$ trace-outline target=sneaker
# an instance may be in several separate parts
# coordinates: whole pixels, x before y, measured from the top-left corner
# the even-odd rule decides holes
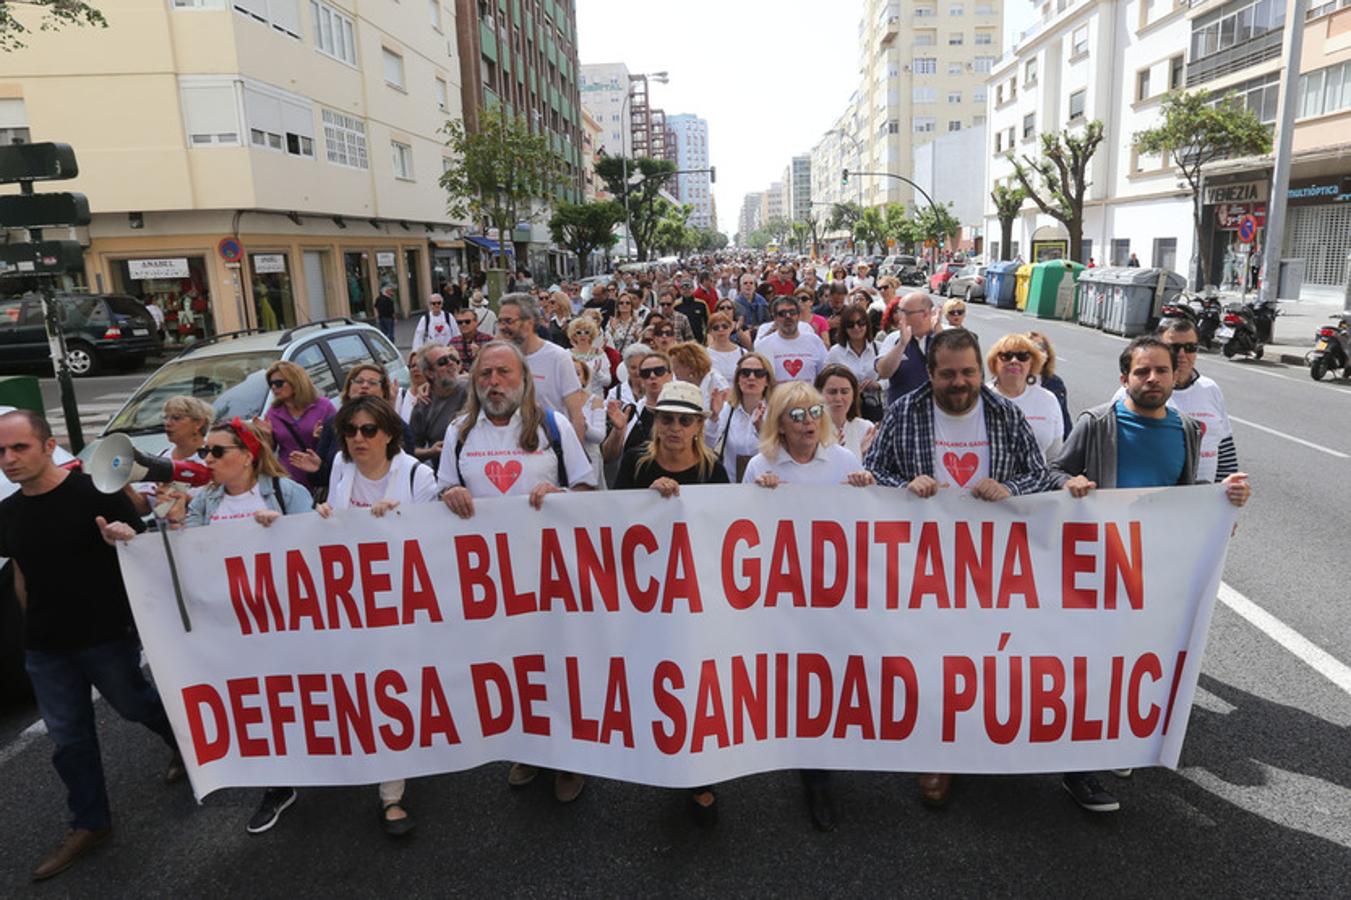
[[[258,808],[248,822],[246,828],[247,832],[251,834],[259,834],[265,832],[274,826],[280,817],[281,813],[297,800],[297,792],[291,787],[267,789]]]
[[[1062,784],[1065,789],[1083,809],[1094,812],[1107,812],[1118,811],[1120,804],[1116,797],[1104,789],[1094,773],[1068,773],[1063,776]]]
[[[1114,776],[1121,778],[1130,778],[1133,774],[1133,768],[1119,768],[1110,770]]]

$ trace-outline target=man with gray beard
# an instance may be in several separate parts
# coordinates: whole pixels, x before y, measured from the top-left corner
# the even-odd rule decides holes
[[[464,414],[447,431],[438,469],[438,483],[444,488],[442,499],[452,511],[466,520],[475,514],[475,499],[490,499],[508,496],[528,496],[531,507],[541,509],[547,495],[572,490],[593,490],[598,478],[578,437],[563,414],[543,407],[536,399],[534,381],[529,375],[524,353],[514,342],[496,340],[484,346],[470,371],[472,390]],[[555,772],[554,793],[559,802],[567,803],[575,800],[585,786],[582,774]],[[525,787],[539,775],[539,767],[517,762],[510,769],[508,783],[513,788]]]
[[[460,358],[457,349],[436,344],[428,344],[418,352],[418,364],[429,386],[428,402],[416,404],[409,423],[414,441],[414,456],[432,466],[441,456],[444,438],[451,424],[464,407],[469,391],[460,371]]]

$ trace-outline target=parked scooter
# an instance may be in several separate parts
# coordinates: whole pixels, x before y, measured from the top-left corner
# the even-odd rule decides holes
[[[1344,313],[1339,316],[1330,317],[1338,324],[1321,326],[1315,336],[1315,349],[1307,356],[1311,377],[1318,382],[1329,372],[1335,375],[1338,368],[1342,369],[1342,378],[1351,378],[1351,313]]]
[[[1215,335],[1217,339],[1223,341],[1222,352],[1227,359],[1240,354],[1260,360],[1263,355],[1265,342],[1270,340],[1278,311],[1274,302],[1259,301],[1253,304],[1233,304],[1226,309],[1222,317],[1221,325]]]
[[[1199,343],[1207,349],[1213,349],[1217,331],[1220,327],[1223,310],[1222,304],[1217,296],[1211,295],[1191,298],[1192,307]]]

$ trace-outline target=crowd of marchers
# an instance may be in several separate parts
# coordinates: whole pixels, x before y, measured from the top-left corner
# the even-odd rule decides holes
[[[927,498],[944,489],[995,503],[1011,496],[1064,489],[1079,498],[1094,490],[1223,482],[1230,502],[1241,507],[1251,494],[1247,476],[1240,472],[1221,390],[1196,370],[1197,336],[1190,321],[1168,321],[1126,346],[1117,361],[1121,391],[1072,419],[1050,339],[1040,332],[1009,333],[985,349],[964,325],[965,303],[902,290],[894,278],[833,264],[705,260],[685,268],[618,274],[608,280],[507,293],[493,308],[479,292],[432,294],[416,323],[410,384],[398,384],[378,365],[359,365],[348,372],[337,404],[320,395],[302,367],[282,361],[267,369],[272,404],[261,419],[215,421],[212,405],[197,397],[173,397],[164,404],[164,427],[174,459],[202,459],[212,478],[201,488],[143,482],[111,495],[98,492],[89,476],[54,464],[52,431],[39,415],[21,410],[0,416],[0,467],[20,490],[0,504],[0,555],[14,559],[25,616],[26,662],[71,814],[65,836],[32,873],[40,881],[68,868],[111,834],[112,822],[97,736],[91,686],[121,715],[153,730],[167,745],[166,782],[181,781],[185,769],[158,695],[140,667],[140,651],[114,545],[149,527],[193,528],[246,519],[264,528],[281,516],[361,507],[379,517],[404,504],[441,503],[455,516],[473,518],[477,504],[515,494],[540,511],[578,490],[652,490],[669,499],[685,485],[741,483],[788,493],[797,485],[885,486]],[[396,839],[415,828],[402,780],[377,785],[379,827]],[[829,772],[802,771],[807,814],[816,829],[832,831],[837,819]],[[1097,772],[1065,773],[1063,787],[1083,809],[1107,813],[1120,805]],[[280,785],[264,791],[245,828],[255,834],[270,830],[299,795]],[[689,792],[690,815],[702,826],[717,822],[719,807],[715,785]],[[917,780],[920,801],[938,807],[948,800],[951,776],[927,772]],[[558,801],[574,801],[586,786],[582,773],[552,772]],[[522,788],[542,773],[519,762],[507,770],[508,785]]]

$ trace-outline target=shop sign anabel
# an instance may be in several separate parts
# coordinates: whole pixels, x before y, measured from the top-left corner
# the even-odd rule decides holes
[[[127,260],[129,278],[136,280],[148,280],[168,278],[185,278],[190,276],[187,258],[157,258],[149,259]]]

